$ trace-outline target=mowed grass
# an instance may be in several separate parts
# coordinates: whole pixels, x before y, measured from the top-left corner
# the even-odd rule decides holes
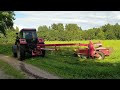
[[[25,76],[24,75],[21,71],[17,70],[13,67],[6,63],[0,60],[0,70],[4,71],[5,73],[5,74],[9,75],[13,77],[13,79],[25,79]]]
[[[120,40],[95,40],[92,42],[96,42],[101,41],[104,47],[112,47],[113,49],[113,51],[110,56],[106,57],[105,58],[104,60],[100,60],[86,59],[82,59],[78,57],[74,57],[73,54],[73,50],[78,47],[59,47],[61,51],[55,52],[46,51],[46,56],[44,58],[40,57],[27,58],[25,62],[36,66],[45,70],[62,78],[69,79],[120,79],[120,47],[119,49],[120,44]],[[2,45],[2,47],[0,45],[0,53],[6,54],[12,56],[11,52],[11,44],[7,45]],[[45,42],[46,44],[51,43],[85,43],[85,44],[90,42],[88,41],[69,41],[71,42],[65,41],[47,41]],[[1,49],[7,52],[2,52],[1,50]]]

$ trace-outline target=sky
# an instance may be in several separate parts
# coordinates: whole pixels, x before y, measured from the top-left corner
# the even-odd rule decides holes
[[[59,23],[63,23],[64,25],[67,24],[72,23],[76,24],[84,30],[85,30],[95,27],[99,27],[108,23],[112,24],[119,23],[120,25],[120,11],[15,11],[15,14],[14,27],[18,26],[20,28],[18,29],[27,28],[36,28],[36,29],[40,26],[46,25],[47,26],[51,26],[51,24],[56,23],[56,24]]]

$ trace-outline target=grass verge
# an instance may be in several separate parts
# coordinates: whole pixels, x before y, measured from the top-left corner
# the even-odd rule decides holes
[[[25,79],[25,78],[24,74],[20,71],[15,69],[15,68],[4,62],[0,60],[0,69],[4,71],[5,73],[6,74],[14,77],[14,79]]]

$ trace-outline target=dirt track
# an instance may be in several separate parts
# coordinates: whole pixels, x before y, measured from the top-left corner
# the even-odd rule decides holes
[[[11,65],[17,69],[23,71],[21,72],[25,73],[26,78],[29,79],[60,79],[60,78],[51,74],[50,74],[47,72],[43,70],[41,70],[41,69],[36,67],[29,64],[27,64],[24,62],[19,61],[15,58],[8,56],[7,56],[0,54],[0,59]]]

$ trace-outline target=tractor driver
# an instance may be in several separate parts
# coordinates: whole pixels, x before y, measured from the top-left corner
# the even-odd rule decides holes
[[[28,45],[32,46],[32,48],[36,48],[37,46],[36,45],[36,41],[34,39],[34,34],[33,36],[32,32],[28,32],[28,34],[27,32],[25,38],[29,40],[26,41],[30,42],[34,42],[33,43]]]
[[[32,39],[33,37],[32,36],[32,32],[29,32],[27,33],[25,38],[28,39]]]

